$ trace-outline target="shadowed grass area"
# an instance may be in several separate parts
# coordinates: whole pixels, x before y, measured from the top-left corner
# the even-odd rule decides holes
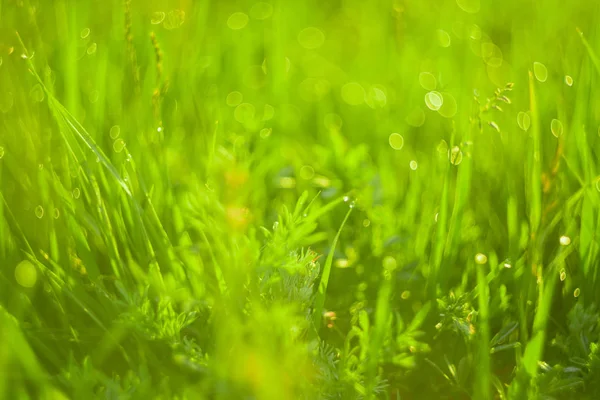
[[[486,2],[478,0],[418,1],[134,1],[0,0],[0,398],[13,399],[593,399],[600,398],[600,276],[600,131],[598,6],[594,1]]]

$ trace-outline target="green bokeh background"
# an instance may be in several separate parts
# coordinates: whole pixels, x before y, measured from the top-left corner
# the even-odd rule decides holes
[[[598,340],[600,197],[600,133],[598,5],[595,1],[355,1],[24,1],[0,0],[0,377],[0,398],[259,399],[375,398],[408,399],[599,398]]]

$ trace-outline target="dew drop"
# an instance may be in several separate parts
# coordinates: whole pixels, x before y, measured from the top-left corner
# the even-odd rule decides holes
[[[475,262],[480,265],[486,264],[488,259],[486,255],[482,253],[479,253],[475,255]]]
[[[16,266],[14,274],[16,280],[18,284],[26,288],[30,288],[34,286],[37,280],[37,271],[35,267],[31,262],[27,260],[23,260]]]
[[[458,146],[454,146],[450,151],[449,153],[449,157],[451,164],[455,165],[459,165],[462,161],[463,157],[463,153],[462,152]]]
[[[411,161],[410,161],[409,165],[412,171],[416,170],[418,168],[418,164],[417,161],[413,160]]]
[[[567,246],[571,244],[571,238],[567,236],[564,235],[560,237],[559,241],[562,246]]]
[[[442,96],[439,92],[433,91],[429,92],[425,95],[425,102],[428,108],[434,111],[435,111],[439,110],[443,103],[443,98]]]
[[[391,133],[388,139],[389,145],[395,150],[401,150],[404,144],[404,140],[403,136],[398,133]]]
[[[551,131],[554,136],[558,138],[559,137],[563,134],[563,126],[560,120],[556,119],[553,119],[551,122]]]
[[[40,219],[42,218],[44,214],[44,210],[42,206],[40,205],[38,205],[35,209],[35,214],[38,219]]]
[[[572,77],[568,75],[566,75],[565,78],[565,84],[569,86],[572,86],[574,82]]]
[[[576,298],[580,296],[580,288],[576,288],[574,291],[574,297],[576,297]]]
[[[53,214],[53,218],[56,219],[58,219],[60,215],[60,212],[58,208],[54,208]]]
[[[79,188],[74,188],[72,192],[73,198],[78,199],[80,196],[81,192]]]
[[[534,74],[536,78],[539,82],[545,82],[547,79],[548,73],[547,69],[545,65],[539,62],[534,62],[533,65]]]
[[[348,202],[349,200],[349,196],[344,196],[343,199],[344,202]]]
[[[370,226],[371,222],[369,219],[364,219],[363,222],[363,227],[367,228],[368,227]]]
[[[392,271],[396,269],[397,267],[397,262],[395,258],[391,256],[386,256],[383,260],[383,266],[385,270]]]
[[[238,12],[231,14],[227,21],[227,25],[230,29],[235,30],[239,30],[244,28],[248,23],[249,19],[248,15],[242,12]]]
[[[85,28],[81,31],[80,36],[82,39],[86,39],[90,34],[90,30],[89,28]]]
[[[560,279],[561,281],[565,281],[566,277],[566,272],[564,268],[562,270],[561,268],[560,275]]]

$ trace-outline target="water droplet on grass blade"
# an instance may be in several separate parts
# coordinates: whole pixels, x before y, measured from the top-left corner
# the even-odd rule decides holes
[[[238,91],[234,91],[232,92],[231,92],[227,95],[226,100],[227,105],[231,107],[239,105],[241,103],[243,99],[243,94]]]
[[[37,280],[37,271],[35,267],[31,262],[27,260],[23,260],[16,266],[14,274],[16,280],[18,284],[26,288],[30,288],[34,286]]]
[[[580,292],[580,288],[576,288],[574,291],[574,297],[576,297],[576,298],[580,296],[581,290]]]
[[[79,188],[74,188],[72,192],[73,198],[78,199],[80,196],[81,192]]]
[[[462,161],[463,157],[463,153],[462,152],[458,146],[454,146],[449,152],[449,159],[452,165],[459,165]]]
[[[437,85],[437,81],[434,75],[429,72],[421,72],[419,75],[419,83],[423,89],[430,91],[431,91],[435,90]]]
[[[567,246],[571,244],[571,240],[570,237],[564,235],[560,237],[559,241],[562,246]]]
[[[85,28],[81,31],[80,36],[82,39],[86,39],[90,34],[90,30],[89,28]]]
[[[551,122],[551,131],[554,136],[558,138],[559,137],[563,134],[563,126],[559,119],[553,119]]]
[[[475,255],[475,262],[480,265],[486,264],[488,259],[486,255],[482,253],[479,253]]]
[[[574,82],[572,77],[568,75],[565,76],[565,81],[566,85],[571,86],[572,86]]]
[[[396,269],[397,267],[397,262],[395,258],[391,256],[386,256],[383,260],[383,266],[385,270],[392,271]]]
[[[42,218],[44,214],[44,210],[42,206],[40,205],[38,205],[35,209],[35,213],[36,217],[40,219]]]
[[[533,64],[533,68],[534,74],[537,80],[541,82],[545,82],[547,79],[548,74],[547,69],[545,65],[539,62],[534,62]]]
[[[442,96],[439,92],[433,91],[429,92],[425,95],[425,102],[428,108],[434,111],[438,111],[441,107],[443,104],[443,98]]]
[[[529,114],[524,112],[519,112],[517,116],[517,121],[518,125],[522,130],[526,131],[530,128],[531,120]]]
[[[411,161],[410,161],[409,165],[411,170],[415,171],[418,167],[418,165],[417,161],[413,160]]]
[[[563,267],[560,271],[560,280],[563,281],[566,279],[566,272],[564,268]]]
[[[390,146],[395,150],[401,150],[404,144],[404,138],[398,133],[391,133],[388,139]]]
[[[324,44],[325,40],[325,36],[322,31],[317,28],[313,27],[309,27],[302,30],[298,35],[298,41],[303,48],[310,49],[316,49],[320,47]]]
[[[227,25],[230,29],[235,30],[239,30],[244,28],[248,23],[249,19],[248,15],[242,12],[238,12],[231,14],[227,21]]]

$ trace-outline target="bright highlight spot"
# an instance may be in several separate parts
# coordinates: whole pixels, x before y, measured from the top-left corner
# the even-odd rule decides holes
[[[37,280],[37,271],[35,267],[31,262],[27,260],[23,260],[16,266],[14,274],[16,280],[18,284],[26,288],[30,288],[34,286]]]
[[[390,145],[394,150],[401,150],[404,144],[404,138],[398,133],[391,133],[388,140]]]

